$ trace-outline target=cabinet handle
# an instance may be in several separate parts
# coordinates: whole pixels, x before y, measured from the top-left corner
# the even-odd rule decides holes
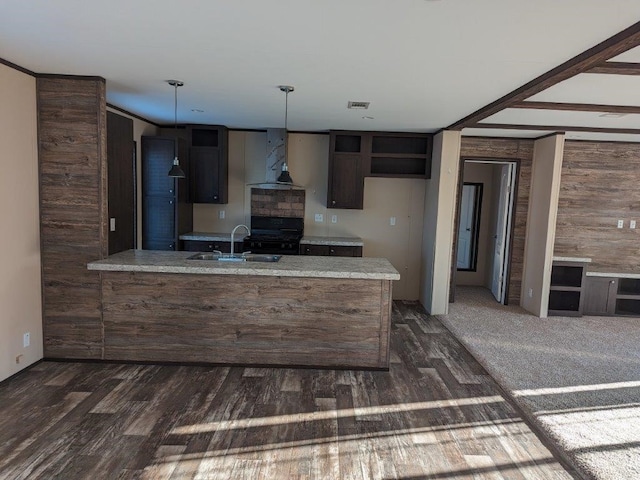
[[[170,199],[169,204],[173,204],[173,201],[171,200]]]
[[[333,199],[331,203],[333,204],[331,205],[333,205],[337,204],[336,203],[335,199],[334,201]]]
[[[335,253],[335,250],[334,249],[330,249],[330,253],[333,254]]]

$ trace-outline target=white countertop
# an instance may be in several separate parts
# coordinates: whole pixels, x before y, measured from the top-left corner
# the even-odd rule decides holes
[[[591,263],[593,259],[586,257],[577,257],[557,256],[553,256],[553,261],[575,262],[582,263]]]
[[[604,277],[623,278],[627,278],[636,279],[640,278],[640,273],[621,273],[599,272],[594,272],[588,271],[585,276],[598,277]]]
[[[209,260],[186,260],[195,252],[177,251],[128,250],[88,264],[88,270],[106,271],[197,274],[216,275],[244,275],[298,277],[365,279],[384,280],[400,280],[400,274],[387,259],[366,257],[336,257],[330,256],[322,257],[299,255],[283,255],[279,262],[273,263],[243,262],[221,262]]]
[[[316,245],[345,246],[358,246],[363,247],[364,243],[362,239],[358,237],[336,237],[314,236],[303,236],[299,244]]]
[[[201,241],[224,241],[231,242],[230,233],[201,232],[189,232],[189,233],[180,235],[179,238],[180,240]],[[238,234],[234,240],[237,242],[242,242],[245,235]],[[241,232],[244,233],[246,236],[246,232]]]

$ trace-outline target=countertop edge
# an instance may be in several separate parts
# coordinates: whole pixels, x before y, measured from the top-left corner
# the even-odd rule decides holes
[[[586,276],[597,277],[602,277],[621,278],[625,278],[640,279],[640,273],[622,273],[600,272],[591,272],[587,271]]]

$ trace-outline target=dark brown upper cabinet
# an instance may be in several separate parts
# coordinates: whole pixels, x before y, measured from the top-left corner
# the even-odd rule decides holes
[[[344,131],[330,131],[330,149],[327,208],[363,209],[364,178],[368,176],[383,177],[418,178],[430,178],[431,164],[432,134]]]
[[[226,127],[213,125],[188,125],[187,130],[190,164],[190,182],[191,202],[196,203],[203,203],[224,204],[228,202],[228,131]]]

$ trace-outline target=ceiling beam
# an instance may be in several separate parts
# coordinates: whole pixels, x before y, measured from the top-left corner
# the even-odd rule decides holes
[[[588,70],[584,73],[597,74],[631,75],[640,75],[640,63],[614,62],[603,62]]]
[[[509,124],[485,123],[476,123],[478,124],[469,125],[465,128],[497,129],[512,130],[545,131],[568,132],[587,132],[598,133],[621,134],[631,134],[640,135],[640,129],[626,128],[611,128],[597,127],[575,126],[561,126],[539,125]]]
[[[607,105],[599,104],[567,103],[553,102],[524,101],[515,103],[509,106],[509,108],[526,109],[551,110],[570,111],[595,112],[630,114],[640,114],[640,106]]]
[[[524,85],[451,125],[446,129],[457,130],[476,124],[482,120],[508,107],[515,102],[520,102],[560,82],[591,69],[595,66],[630,49],[640,45],[640,21],[628,28],[538,77]]]

